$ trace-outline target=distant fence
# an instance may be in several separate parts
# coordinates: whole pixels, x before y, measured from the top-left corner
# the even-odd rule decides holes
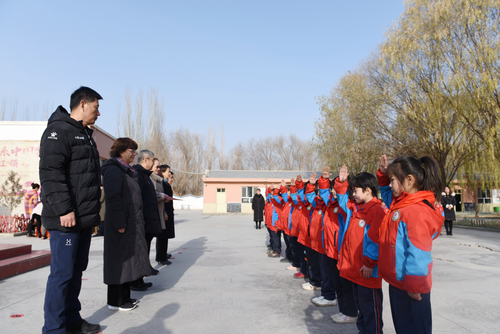
[[[463,218],[458,218],[456,221],[456,225],[465,226],[477,227],[492,228],[499,228],[500,230],[500,219],[483,218],[465,217],[461,217]]]
[[[10,233],[25,232],[27,229],[29,223],[29,219],[24,217],[24,213],[20,216],[14,215],[13,216],[5,215],[1,215],[0,218],[0,233]]]

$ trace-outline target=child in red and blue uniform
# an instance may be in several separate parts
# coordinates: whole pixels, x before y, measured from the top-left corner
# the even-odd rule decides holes
[[[379,238],[379,273],[389,284],[389,295],[393,322],[397,333],[432,333],[432,316],[430,298],[432,282],[431,274],[433,263],[431,255],[432,241],[439,236],[444,220],[444,214],[442,208],[437,204],[440,200],[442,187],[438,164],[432,157],[425,157],[418,159],[407,156],[398,157],[388,166],[387,159],[384,154],[379,161],[379,169],[377,173],[378,182],[384,202],[390,211],[385,217],[381,225],[378,237],[374,231],[369,230],[368,237],[373,240]]]
[[[294,274],[294,278],[300,279],[309,277],[308,264],[305,255],[305,251],[304,242],[306,242],[307,234],[305,228],[308,223],[308,213],[306,200],[304,194],[304,184],[301,175],[299,174],[292,184],[295,184],[296,192],[291,192],[290,196],[295,204],[295,209],[292,215],[292,225],[291,232],[294,237],[292,244],[298,255],[299,260],[295,264],[295,265],[299,264],[299,267],[293,266],[296,268],[300,268],[299,272]],[[292,270],[293,268],[286,268]]]
[[[270,199],[272,206],[272,211],[270,223],[268,226],[270,235],[271,241],[272,252],[267,256],[273,258],[279,258],[281,253],[281,237],[282,231],[279,230],[280,218],[281,211],[284,203],[280,196],[280,189],[273,187]]]
[[[285,258],[281,259],[280,262],[291,262],[292,256],[292,248],[290,242],[290,227],[289,223],[293,209],[293,202],[290,198],[286,184],[285,180],[282,180],[280,188],[280,192],[281,198],[284,203],[281,211],[279,228],[282,232],[282,235],[285,242],[286,247],[285,254]]]
[[[272,194],[272,190],[269,186],[266,190],[266,199],[265,210],[264,214],[265,222],[266,227],[269,234],[269,239],[268,254],[272,253],[273,251],[273,240],[271,228],[272,226],[272,215],[274,210],[273,205],[271,201]]]
[[[349,224],[351,213],[344,212],[340,206],[334,189],[335,180],[329,181],[329,167],[327,166],[323,171],[323,176],[318,180],[320,195],[324,200],[327,207],[323,220],[324,224],[323,229],[325,251],[327,258],[323,258],[321,267],[324,271],[323,285],[329,285],[331,280],[332,281],[336,296],[340,313],[331,315],[332,321],[339,324],[356,322],[358,311],[354,300],[352,288],[352,282],[340,276],[340,272],[338,268],[338,260],[344,234]],[[316,300],[312,302],[318,305],[324,303],[320,300]],[[331,268],[327,271],[323,268]]]
[[[321,292],[321,296],[313,298],[311,301],[318,306],[337,306],[336,294],[333,281],[334,271],[335,264],[331,258],[326,255],[325,215],[327,211],[327,206],[330,201],[329,180],[329,167],[325,167],[323,174],[318,182],[319,192],[315,199],[312,185],[316,185],[316,174],[311,175],[309,186],[310,190],[307,193],[308,201],[313,203],[314,209],[311,221],[311,248],[319,254],[320,269],[322,282]],[[325,190],[324,185],[328,184]]]
[[[382,280],[377,274],[377,266],[367,268],[362,259],[374,246],[364,237],[370,229],[378,230],[386,212],[377,197],[378,191],[377,177],[369,173],[363,172],[353,177],[347,184],[347,167],[343,166],[340,170],[339,177],[336,181],[335,188],[340,205],[345,212],[350,211],[352,215],[348,228],[345,234],[339,257],[339,263],[340,275],[352,282],[354,300],[359,312],[356,322],[357,327],[360,333],[383,333],[382,308],[383,297],[381,288]],[[348,187],[353,199],[348,199]]]
[[[298,230],[298,224],[300,212],[297,197],[297,188],[295,185],[295,180],[291,179],[290,191],[289,202],[291,205],[291,207],[288,224],[288,229],[290,233],[290,245],[292,257],[291,258],[291,264],[285,269],[296,271],[300,270],[301,262],[303,259],[303,249],[298,245],[301,245],[297,242]],[[302,250],[302,256],[300,255]]]
[[[320,231],[322,222],[324,202],[316,195],[317,191],[315,184],[310,182],[317,177],[314,173],[306,186],[305,195],[306,209],[307,211],[306,218],[301,226],[298,241],[303,243],[308,264],[309,282],[303,284],[302,288],[306,290],[321,290],[322,283],[320,261],[320,253],[316,250],[321,242],[321,236]]]

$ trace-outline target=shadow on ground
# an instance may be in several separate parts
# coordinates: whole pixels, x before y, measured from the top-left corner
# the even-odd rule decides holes
[[[204,253],[206,249],[205,245],[207,241],[207,237],[201,237],[189,241],[175,249],[170,251],[174,258],[172,266],[163,266],[159,265],[154,267],[160,271],[160,275],[147,277],[145,281],[152,281],[153,287],[143,292],[136,291],[132,291],[132,297],[136,298],[140,301],[145,295],[158,293],[173,288],[179,281],[186,272]],[[91,323],[101,323],[109,317],[117,312],[108,309],[106,304],[85,320]],[[172,316],[179,308],[179,304],[169,304],[158,311]],[[125,333],[144,333],[137,329],[133,331],[129,328]],[[136,328],[146,328],[147,323]],[[154,319],[148,323],[155,321],[162,321],[163,318],[158,320]],[[175,307],[175,312],[170,311]],[[167,331],[161,333],[171,333]]]

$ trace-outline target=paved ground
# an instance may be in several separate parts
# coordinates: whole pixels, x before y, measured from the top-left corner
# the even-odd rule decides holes
[[[173,333],[177,334],[206,333],[250,333],[254,334],[267,333],[358,333],[354,324],[338,325],[331,322],[330,315],[338,312],[337,307],[321,308],[314,306],[309,300],[319,292],[304,291],[300,287],[303,281],[292,278],[292,272],[285,270],[286,264],[267,257],[265,244],[267,231],[255,230],[250,216],[206,216],[197,211],[176,211],[176,238],[170,241],[170,250],[175,256],[172,266],[160,267],[160,275],[145,280],[153,282],[154,286],[146,292],[132,292],[132,297],[140,299],[139,308],[130,312],[109,311],[106,306],[106,287],[102,282],[102,260],[103,238],[94,238],[91,248],[89,266],[85,273],[81,298],[83,306],[82,314],[89,322],[101,324],[105,334],[120,333]],[[453,237],[443,236],[437,239],[434,245],[434,282],[432,294],[434,333],[499,333],[500,311],[500,233],[456,228]],[[43,322],[43,303],[49,267],[36,270],[0,281],[0,333],[40,333]],[[32,238],[0,238],[0,243],[33,243],[33,249],[48,249],[48,242]],[[385,333],[394,333],[388,301],[387,286],[384,286],[385,297],[384,308]],[[23,318],[9,318],[13,314],[24,314]]]

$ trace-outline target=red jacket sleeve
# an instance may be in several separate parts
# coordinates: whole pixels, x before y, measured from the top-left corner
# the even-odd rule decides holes
[[[386,186],[390,184],[390,180],[388,176],[380,171],[380,168],[377,172],[376,177],[377,175],[378,184],[381,186]]]
[[[326,179],[321,176],[318,181],[319,188],[322,189],[329,189],[330,187],[330,180],[328,179]]]
[[[338,178],[335,181],[334,190],[335,188],[336,193],[342,195],[346,194],[346,193],[348,189],[348,181],[340,182]]]

